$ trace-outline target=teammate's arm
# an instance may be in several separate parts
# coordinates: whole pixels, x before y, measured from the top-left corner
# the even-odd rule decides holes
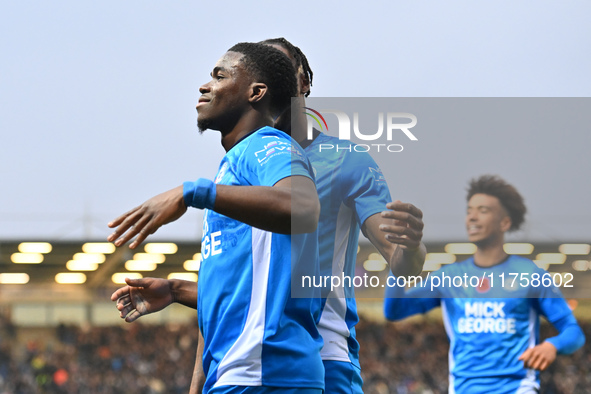
[[[384,257],[389,264],[391,272],[396,276],[409,276],[421,274],[427,250],[421,241],[423,228],[422,211],[410,203],[403,203],[398,200],[385,205],[390,210],[372,215],[362,225],[362,232],[372,243]]]
[[[132,250],[163,225],[178,219],[186,212],[188,205],[200,208],[210,208],[219,213],[255,227],[265,230],[284,234],[310,232],[316,229],[320,210],[320,206],[314,183],[311,179],[304,176],[293,176],[280,179],[273,187],[259,186],[240,186],[216,185],[211,182],[204,188],[199,188],[188,198],[184,198],[183,185],[149,199],[143,204],[120,216],[107,225],[116,230],[106,239],[120,247],[137,235],[137,238],[129,245]],[[206,205],[200,205],[194,200],[204,200]]]
[[[423,287],[417,286],[407,291],[403,288],[395,286],[386,286],[384,305],[384,314],[386,318],[391,321],[400,320],[413,315],[426,313],[432,309],[439,306],[441,302],[439,298],[433,298],[433,292],[429,291],[430,286],[427,281],[427,285]],[[392,275],[390,278],[394,278]]]
[[[423,226],[422,211],[411,204],[398,201],[393,202],[385,179],[377,164],[368,153],[356,154],[344,156],[339,163],[339,170],[335,172],[339,178],[334,183],[338,189],[334,192],[344,194],[344,204],[354,210],[362,232],[372,243],[389,264],[392,272],[398,276],[416,275],[421,272],[426,252],[425,247],[421,242]]]
[[[558,330],[559,334],[546,340],[532,348],[526,350],[519,358],[527,368],[531,368],[543,371],[554,362],[557,354],[571,354],[585,344],[585,337],[581,329],[566,302],[563,298],[558,298],[554,297],[535,299],[534,307],[542,314],[547,317],[548,321]]]
[[[561,319],[557,320],[551,322],[558,331],[559,333],[557,336],[546,339],[546,342],[553,344],[559,354],[571,354],[583,346],[585,342],[585,337],[583,332],[573,315],[569,314]]]
[[[197,309],[197,283],[178,279],[171,279],[149,278],[135,279],[125,278],[127,285],[116,290],[111,296],[111,300],[117,302],[117,308],[120,313],[120,317],[125,319],[126,322],[133,322],[142,316],[162,310],[172,303],[178,303],[194,309]]]

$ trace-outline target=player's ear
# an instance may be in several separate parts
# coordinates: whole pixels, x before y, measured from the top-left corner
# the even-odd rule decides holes
[[[507,215],[506,215],[502,218],[501,223],[501,230],[504,232],[506,232],[511,228],[512,224],[511,218]]]
[[[267,85],[263,83],[256,82],[251,84],[250,89],[251,87],[250,91],[249,102],[252,103],[260,102],[267,93],[268,89]]]
[[[310,91],[311,85],[309,80],[306,74],[302,72],[298,72],[298,76],[300,84],[300,94],[304,96],[308,95]]]

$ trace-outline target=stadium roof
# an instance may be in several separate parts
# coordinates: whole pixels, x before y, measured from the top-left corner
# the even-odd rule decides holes
[[[102,242],[48,241],[39,242],[11,241],[0,241],[0,281],[3,289],[12,288],[16,289],[53,288],[84,286],[86,291],[94,289],[111,289],[120,285],[126,276],[176,277],[196,281],[200,262],[200,247],[199,243],[185,242],[178,243],[168,242],[146,243],[133,252],[128,247],[116,248],[111,244]],[[522,243],[518,244],[506,244],[507,253],[520,254],[535,261],[539,265],[551,272],[572,273],[574,290],[585,290],[586,283],[591,283],[591,257],[589,244],[533,244]],[[441,265],[463,260],[473,252],[473,245],[462,243],[427,243],[429,253],[424,271],[432,271],[438,269]],[[358,253],[356,275],[365,273],[384,277],[387,273],[386,264],[371,244],[361,244]],[[359,289],[358,296],[382,296],[374,291]],[[589,299],[591,293],[583,295]],[[575,292],[578,297],[582,293]]]

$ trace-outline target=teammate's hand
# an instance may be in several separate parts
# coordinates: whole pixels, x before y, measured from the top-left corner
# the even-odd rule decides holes
[[[137,238],[130,244],[130,248],[134,249],[145,240],[147,236],[151,235],[163,225],[176,220],[182,216],[187,210],[183,197],[183,185],[156,196],[148,200],[141,205],[131,210],[108,223],[108,227],[117,229],[106,239],[110,242],[114,242],[115,246],[121,246],[137,235]]]
[[[165,279],[155,278],[149,278],[135,279],[125,278],[127,285],[116,290],[111,296],[111,300],[117,302],[116,306],[120,313],[120,317],[125,319],[126,322],[132,322],[142,316],[159,311],[171,304],[174,300],[169,281]]]
[[[380,224],[380,230],[386,233],[385,238],[390,242],[398,245],[403,249],[417,249],[420,247],[423,234],[422,232],[424,225],[422,220],[423,216],[423,212],[412,204],[402,202],[398,200],[387,204],[388,211],[383,211],[380,215],[384,218],[395,220],[393,224]]]
[[[546,341],[532,348],[527,349],[518,359],[524,362],[524,367],[543,371],[556,359],[557,349],[552,343]]]

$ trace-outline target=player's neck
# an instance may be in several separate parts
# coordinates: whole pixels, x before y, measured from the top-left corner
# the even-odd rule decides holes
[[[314,135],[311,140],[307,138],[308,128],[308,118],[305,109],[305,100],[303,96],[301,96],[296,99],[292,99],[291,107],[286,110],[276,124],[276,127],[290,135],[302,148],[306,148],[318,136],[319,132],[314,131]]]
[[[255,111],[251,111],[243,116],[233,125],[229,131],[222,131],[222,138],[221,143],[225,150],[228,151],[237,143],[249,134],[263,127],[273,125],[272,117],[264,115]]]
[[[294,115],[296,115],[292,118],[291,125],[290,134],[294,140],[296,140],[302,147],[306,147],[303,145],[309,145],[310,142],[307,139],[307,132],[308,126],[307,117],[303,109]]]
[[[502,238],[501,240],[491,244],[477,245],[477,249],[474,255],[474,261],[477,266],[482,267],[490,267],[498,264],[502,262],[507,258],[507,254],[503,248],[504,242]]]

